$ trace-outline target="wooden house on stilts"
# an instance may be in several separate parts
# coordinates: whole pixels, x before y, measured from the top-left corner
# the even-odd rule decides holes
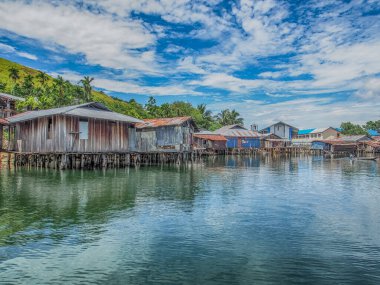
[[[130,158],[129,154],[136,151],[135,143],[136,137],[135,123],[143,122],[138,119],[111,111],[106,107],[99,103],[92,102],[78,105],[45,110],[25,112],[8,118],[10,133],[10,141],[8,150],[14,151],[19,155],[18,160],[27,160],[32,164],[51,163],[53,167],[60,163],[60,168],[77,167],[78,161],[81,167],[101,165],[105,166],[109,163],[129,163]],[[25,163],[19,161],[21,165]]]
[[[199,130],[198,129],[194,121],[191,117],[175,117],[173,118],[167,118],[145,119],[143,122],[136,124],[136,133],[137,141],[136,146],[142,155],[148,155],[149,154],[158,155],[159,159],[155,159],[157,160],[169,162],[172,160],[186,160],[192,152],[193,148],[193,133]]]

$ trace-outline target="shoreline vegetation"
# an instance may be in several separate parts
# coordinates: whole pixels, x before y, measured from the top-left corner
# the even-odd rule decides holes
[[[154,97],[149,97],[146,104],[140,104],[133,99],[126,101],[116,97],[107,95],[103,90],[94,90],[92,86],[93,77],[86,76],[76,84],[64,79],[62,76],[53,77],[41,71],[35,70],[7,60],[0,58],[0,92],[8,93],[20,97],[25,98],[25,102],[18,102],[17,106],[18,110],[28,109],[35,110],[40,110],[61,107],[95,101],[103,104],[111,110],[126,115],[141,119],[189,116],[193,118],[198,127],[213,131],[225,125],[238,124],[244,123],[239,113],[235,110],[226,109],[215,115],[207,109],[205,104],[201,104],[194,106],[190,103],[182,101],[175,101],[171,103],[164,103],[158,106]]]
[[[191,103],[183,101],[175,101],[171,103],[165,103],[158,105],[154,97],[150,96],[144,105],[139,103],[133,99],[126,101],[116,97],[108,95],[103,90],[94,90],[92,86],[93,77],[86,76],[78,82],[76,84],[65,79],[61,76],[53,77],[44,72],[36,70],[2,58],[0,58],[0,92],[8,93],[17,96],[25,98],[25,101],[16,103],[18,110],[28,109],[31,110],[40,110],[72,105],[94,101],[102,103],[112,111],[140,119],[161,118],[188,116],[192,117],[199,128],[211,131],[213,131],[223,126],[236,124],[243,125],[245,121],[240,116],[239,111],[227,109],[221,110],[218,114],[214,114],[207,108],[206,104],[200,104],[194,107]],[[349,122],[342,122],[340,127],[342,135],[363,135],[368,134],[368,130],[375,130],[380,129],[380,120],[375,121],[369,121],[362,125]]]

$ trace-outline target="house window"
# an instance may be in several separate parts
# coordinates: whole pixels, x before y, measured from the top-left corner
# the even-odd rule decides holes
[[[88,120],[84,119],[81,119],[79,122],[79,139],[88,139]]]
[[[52,139],[53,135],[53,122],[52,118],[48,118],[47,134],[47,139]]]

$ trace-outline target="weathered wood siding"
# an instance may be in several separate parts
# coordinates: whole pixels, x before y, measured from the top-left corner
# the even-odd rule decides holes
[[[80,139],[79,126],[80,118],[67,116],[57,115],[59,116],[46,117],[20,123],[16,124],[15,143],[15,150],[21,152],[78,152],[82,153],[87,152],[125,152],[130,151],[129,144],[130,138],[135,139],[135,130],[130,124],[122,122],[115,122],[88,118],[88,139]],[[48,129],[49,119],[52,119],[51,135],[48,135]],[[134,147],[134,141],[131,146]]]
[[[146,128],[137,130],[136,136],[137,146],[138,151],[143,152],[154,152],[161,151],[166,152],[171,151],[175,152],[190,151],[192,144],[192,135],[194,132],[192,125],[186,122],[184,125],[178,126],[165,126],[154,128]]]

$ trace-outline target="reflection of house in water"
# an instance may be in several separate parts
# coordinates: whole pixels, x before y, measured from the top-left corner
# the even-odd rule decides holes
[[[192,138],[193,133],[198,130],[197,126],[191,117],[175,117],[173,118],[168,118],[146,119],[142,122],[136,125],[137,131],[137,147],[140,152],[191,152],[193,143]]]

